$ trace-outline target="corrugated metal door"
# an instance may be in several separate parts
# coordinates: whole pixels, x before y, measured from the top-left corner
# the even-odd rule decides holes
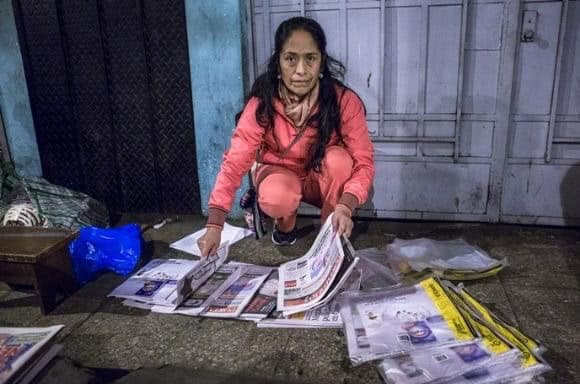
[[[403,0],[375,1],[353,0],[284,1],[278,0],[256,0],[248,8],[252,18],[253,74],[260,73],[272,49],[274,31],[281,21],[291,16],[306,15],[319,21],[327,33],[330,54],[341,60],[347,67],[347,84],[357,91],[366,104],[369,129],[375,143],[377,174],[371,198],[361,211],[361,215],[395,218],[483,221],[498,221],[503,218],[500,206],[509,205],[505,195],[516,193],[512,185],[520,187],[519,182],[507,183],[505,192],[503,186],[509,172],[519,170],[506,168],[513,131],[510,127],[512,103],[519,103],[512,96],[514,79],[521,71],[515,60],[519,37],[518,25],[521,18],[520,1]],[[517,207],[510,207],[513,214],[518,217]],[[549,3],[549,7],[560,7],[559,3]]]
[[[523,12],[531,13],[536,16],[535,35],[532,42],[518,42],[513,108],[502,202],[501,221],[562,225],[580,224],[580,204],[577,199],[580,188],[580,5],[578,1],[529,1],[523,3]]]

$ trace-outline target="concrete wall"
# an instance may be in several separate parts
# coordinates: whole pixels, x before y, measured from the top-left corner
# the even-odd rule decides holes
[[[245,6],[242,0],[199,0],[197,1],[186,1],[186,14],[193,101],[197,160],[202,211],[207,214],[207,202],[222,160],[222,155],[229,145],[231,135],[234,128],[234,116],[243,106],[244,89],[242,62],[242,23]],[[238,215],[237,205],[234,201],[233,214]]]
[[[30,106],[29,98],[14,18],[11,0],[0,0],[0,110],[12,159],[17,171],[22,175],[40,176],[42,172]]]

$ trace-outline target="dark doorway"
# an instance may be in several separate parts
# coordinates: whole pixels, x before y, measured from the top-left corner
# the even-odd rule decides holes
[[[112,211],[133,212],[200,213],[199,189],[197,176],[192,104],[184,0],[13,0],[19,36],[44,177],[51,182],[84,192],[106,203]]]

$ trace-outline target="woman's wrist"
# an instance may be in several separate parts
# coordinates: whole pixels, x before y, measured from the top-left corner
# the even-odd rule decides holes
[[[349,217],[352,217],[352,212],[349,208],[349,207],[343,204],[340,203],[335,206],[335,212],[338,211],[342,212]]]
[[[221,232],[223,229],[223,227],[213,224],[206,224],[206,226],[205,226],[208,230],[213,229],[211,230],[216,230]]]
[[[221,208],[210,206],[208,210],[208,218],[207,222],[206,227],[210,227],[222,229],[224,225],[227,212]]]
[[[359,201],[357,197],[353,194],[348,192],[344,192],[338,202],[337,206],[342,205],[340,206],[344,206],[350,211],[351,215],[358,206],[359,205]]]

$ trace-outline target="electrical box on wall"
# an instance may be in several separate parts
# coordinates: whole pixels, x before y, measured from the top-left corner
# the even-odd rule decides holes
[[[529,11],[524,11],[523,16],[521,35],[520,42],[534,42],[536,38],[536,32],[537,34],[536,28],[538,13],[537,11],[533,11],[527,10]]]

